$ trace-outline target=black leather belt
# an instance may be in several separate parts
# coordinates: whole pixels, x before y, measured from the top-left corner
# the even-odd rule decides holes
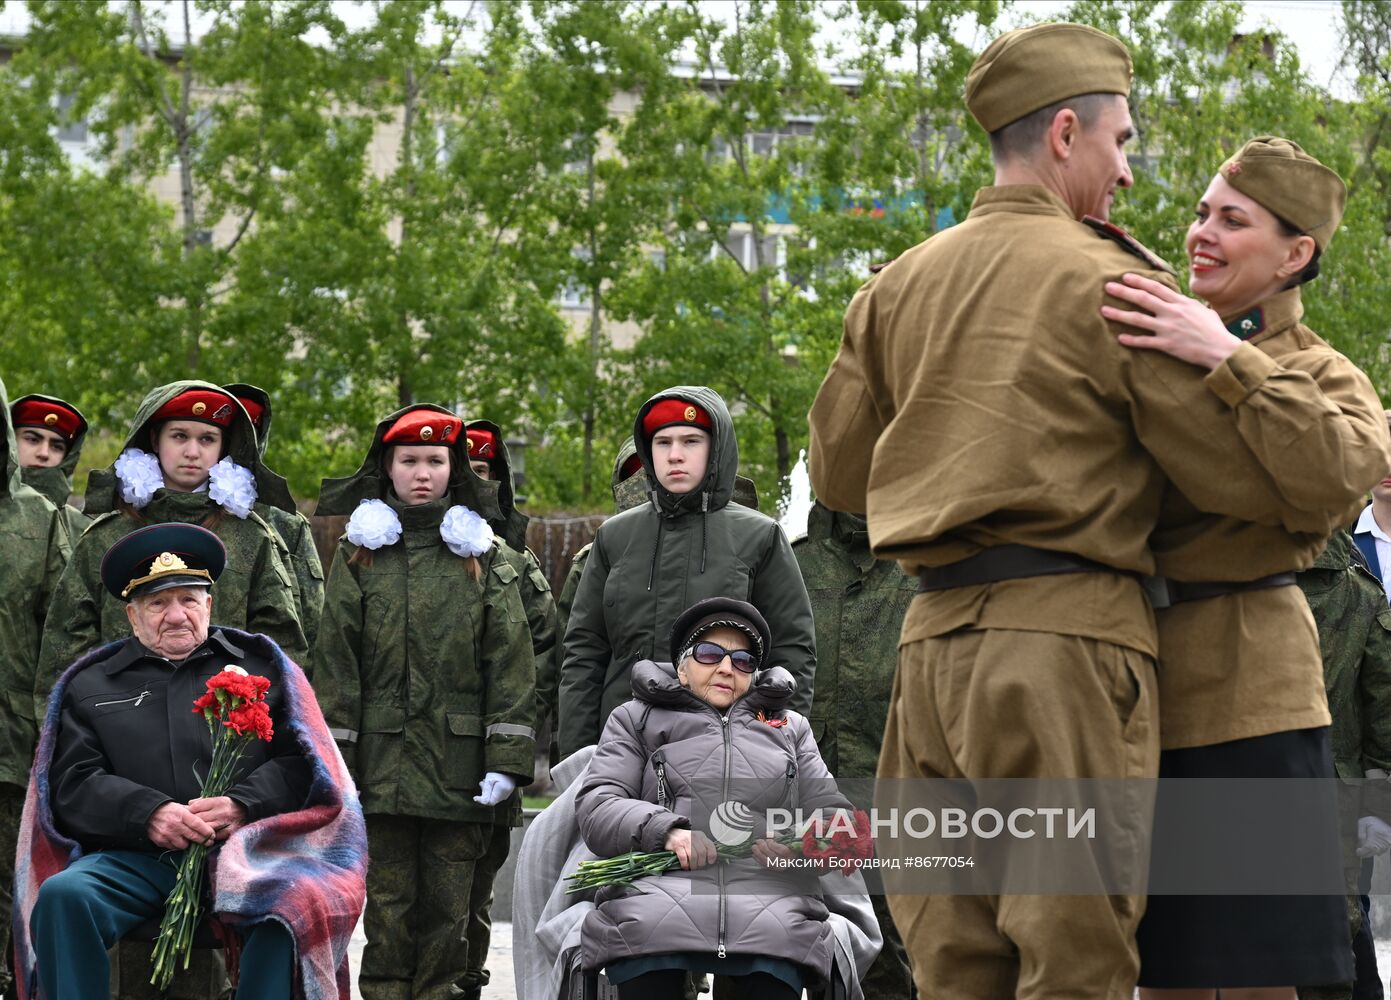
[[[929,592],[1022,578],[1085,572],[1122,572],[1112,567],[1075,555],[1015,544],[1005,544],[984,549],[975,555],[953,563],[919,570],[919,592]]]
[[[1153,600],[1154,587],[1147,587],[1152,596],[1152,602],[1157,609],[1188,602],[1204,600],[1228,594],[1240,593],[1292,585],[1296,584],[1296,574],[1292,572],[1282,572],[1249,581],[1231,582],[1183,582],[1161,577],[1157,582],[1162,586],[1158,589],[1166,595],[1162,600]]]

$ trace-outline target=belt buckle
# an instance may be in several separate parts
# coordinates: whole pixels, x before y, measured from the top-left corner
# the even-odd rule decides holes
[[[1170,596],[1167,579],[1162,576],[1143,576],[1140,581],[1148,600],[1154,610],[1161,610],[1170,607],[1173,602]]]

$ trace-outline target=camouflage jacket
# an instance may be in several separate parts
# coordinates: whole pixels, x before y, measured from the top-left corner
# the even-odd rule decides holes
[[[292,513],[276,507],[258,505],[257,511],[274,530],[276,536],[284,546],[281,553],[292,573],[298,616],[309,648],[313,650],[321,617],[325,591],[324,572],[308,519],[298,511]]]
[[[292,506],[287,508],[273,504],[258,504],[255,510],[274,530],[277,538],[284,544],[281,555],[292,575],[298,617],[309,649],[314,649],[324,598],[324,571],[308,519]],[[250,398],[261,406],[261,416],[256,428],[256,444],[258,460],[263,466],[273,420],[273,404],[269,394],[264,389],[244,383],[225,385],[225,389],[242,398]]]
[[[100,579],[100,563],[111,544],[146,524],[172,521],[204,525],[220,537],[227,551],[227,565],[215,588],[212,623],[267,634],[297,663],[307,658],[308,649],[299,620],[293,580],[282,556],[283,545],[254,508],[244,520],[222,509],[204,492],[185,493],[157,488],[150,503],[136,512],[121,504],[121,487],[112,466],[89,473],[85,508],[95,518],[74,545],[71,559],[59,583],[44,631],[43,646],[33,696],[42,704],[61,671],[96,644],[131,635],[124,603],[107,592]],[[261,465],[257,454],[255,431],[238,403],[238,416],[225,434],[225,454],[254,474],[261,503],[283,507],[292,505],[283,479]],[[171,398],[191,387],[223,391],[208,383],[184,381],[155,388],[143,400],[123,448],[149,449],[152,415]]]
[[[0,449],[0,529],[5,545],[4,571],[0,573],[0,713],[0,783],[24,787],[27,783],[37,733],[33,692],[43,626],[70,551],[67,520],[53,504],[21,481],[16,442],[3,385],[0,381]]]
[[[810,513],[806,535],[792,544],[811,601],[816,631],[817,665],[814,700],[811,711],[812,730],[827,766],[838,779],[850,781],[846,794],[866,805],[876,771],[893,684],[900,631],[904,617],[916,591],[917,581],[903,573],[896,562],[875,559],[870,550],[864,519],[831,511],[817,502]]]
[[[326,720],[352,768],[365,812],[415,816],[462,822],[496,822],[510,816],[511,805],[483,806],[472,801],[487,770],[508,773],[527,785],[534,770],[535,670],[517,570],[500,543],[479,559],[484,573],[475,582],[463,561],[446,547],[437,530],[449,503],[445,500],[406,508],[393,498],[387,499],[400,516],[404,533],[399,541],[373,551],[370,565],[349,564],[357,546],[342,540],[330,572],[312,677]]]
[[[1373,576],[1345,531],[1338,531],[1310,569],[1298,573],[1298,582],[1305,595],[1317,626],[1324,667],[1325,684],[1332,721],[1330,734],[1336,771],[1341,778],[1361,779],[1369,769],[1391,772],[1391,612],[1379,581]]]
[[[492,432],[498,444],[498,456],[491,461],[498,487],[498,515],[490,520],[490,526],[504,542],[503,553],[518,574],[520,592],[530,630],[537,675],[536,696],[536,729],[538,733],[544,728],[545,720],[553,717],[555,706],[555,686],[550,666],[553,662],[558,639],[556,603],[549,583],[537,559],[526,544],[528,516],[518,509],[511,458],[502,430],[495,422],[480,419],[467,422],[466,429],[482,428]]]
[[[385,433],[400,416],[412,409],[448,410],[428,403],[397,410],[379,423],[362,466],[351,476],[323,481],[317,515],[352,514],[364,500],[383,500],[397,513],[403,530],[399,540],[371,551],[369,560],[351,561],[358,546],[341,540],[329,574],[312,678],[325,718],[356,779],[364,812],[478,823],[503,823],[516,816],[516,796],[493,808],[473,802],[486,771],[507,773],[526,786],[534,773],[536,682],[532,640],[520,587],[522,573],[500,540],[478,558],[482,574],[477,581],[442,539],[438,528],[451,505],[463,505],[493,524],[499,519],[498,483],[479,479],[469,468],[463,434],[453,447],[453,474],[445,497],[427,504],[405,505],[395,497],[385,472]]]

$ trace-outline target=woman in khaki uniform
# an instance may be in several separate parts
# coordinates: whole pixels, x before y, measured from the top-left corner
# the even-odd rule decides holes
[[[514,568],[487,523],[498,518],[497,488],[470,472],[461,419],[442,407],[419,404],[381,420],[365,460],[355,475],[323,482],[317,514],[351,514],[330,570],[312,677],[326,721],[356,779],[365,816],[371,862],[367,884],[366,937],[358,984],[363,1000],[428,1000],[456,996],[477,998],[487,977],[484,963],[469,954],[468,924],[485,918],[497,866],[487,859],[499,823],[507,824],[513,790],[530,783],[534,765],[535,671],[531,637]]]
[[[1209,370],[1208,385],[1235,411],[1242,438],[1289,494],[1330,478],[1370,487],[1388,470],[1386,423],[1378,397],[1363,372],[1302,324],[1301,286],[1318,274],[1318,262],[1342,215],[1346,191],[1340,178],[1287,139],[1254,138],[1223,165],[1202,196],[1187,237],[1191,289],[1206,305],[1136,275],[1107,285],[1107,292],[1145,312],[1103,306],[1103,315],[1153,333],[1120,337],[1128,347],[1159,350]],[[1167,577],[1171,606],[1157,612],[1160,658],[1161,778],[1332,778],[1327,706],[1317,632],[1292,571],[1307,569],[1328,541],[1325,533],[1301,533],[1205,514],[1177,503],[1151,539],[1161,573]],[[1139,932],[1142,997],[1204,1000],[1221,988],[1223,997],[1293,1000],[1296,986],[1349,982],[1353,977],[1344,903],[1338,896],[1170,896],[1152,895]],[[1258,392],[1272,376],[1293,374],[1283,393]],[[1156,858],[1166,850],[1162,824],[1155,845]],[[1327,837],[1336,842],[1335,815],[1329,812]]]

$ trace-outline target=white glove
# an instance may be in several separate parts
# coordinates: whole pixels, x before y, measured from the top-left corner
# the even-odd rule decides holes
[[[1366,816],[1358,820],[1358,847],[1355,854],[1359,857],[1368,857],[1385,853],[1391,849],[1391,825],[1376,817]]]
[[[487,772],[481,784],[481,794],[473,797],[474,801],[482,805],[489,806],[497,805],[509,797],[516,788],[516,781],[507,775],[496,772]],[[1387,828],[1389,836],[1391,834],[1391,828]]]

